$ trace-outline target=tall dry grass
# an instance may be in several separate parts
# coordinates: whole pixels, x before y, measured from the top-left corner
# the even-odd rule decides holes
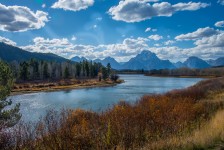
[[[224,147],[224,118],[223,120],[224,114],[224,110],[221,110],[216,113],[212,118],[212,119],[207,122],[203,124],[203,126],[194,130],[191,134],[182,136],[174,136],[165,140],[160,140],[153,143],[151,143],[143,148],[146,149],[184,149],[188,150],[192,149],[196,150],[197,149],[223,149]]]

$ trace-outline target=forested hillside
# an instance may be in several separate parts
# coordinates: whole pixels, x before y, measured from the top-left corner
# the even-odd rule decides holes
[[[51,53],[44,53],[30,52],[26,51],[14,46],[8,45],[4,43],[0,42],[0,59],[4,60],[2,61],[10,62],[15,61],[15,60],[19,62],[26,61],[27,61],[33,58],[40,60],[51,61],[61,62],[65,62],[69,60]]]

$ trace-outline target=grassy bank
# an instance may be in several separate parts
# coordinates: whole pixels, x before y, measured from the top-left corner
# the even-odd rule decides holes
[[[144,96],[134,104],[130,104],[126,102],[121,102],[113,107],[101,113],[97,113],[89,111],[77,110],[62,110],[61,112],[49,111],[47,115],[35,124],[18,124],[10,136],[10,142],[8,145],[9,149],[97,149],[183,149],[192,149],[221,148],[223,143],[224,135],[223,119],[224,107],[224,78],[215,78],[217,79],[204,80],[193,86],[185,89],[171,91],[165,94],[157,95]]]
[[[75,89],[85,88],[98,87],[111,86],[124,82],[123,80],[112,81],[110,80],[103,81],[99,81],[96,79],[83,79],[81,80],[72,79],[68,80],[51,81],[39,82],[38,81],[34,82],[20,83],[15,84],[12,91],[12,95],[14,95],[24,93],[28,93],[46,91],[54,91],[58,90]]]

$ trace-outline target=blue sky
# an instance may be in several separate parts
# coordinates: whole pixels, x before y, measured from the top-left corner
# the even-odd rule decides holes
[[[224,0],[156,0],[61,0],[0,0],[0,41],[20,47],[28,51],[49,52],[68,58],[75,56],[84,56],[90,59],[103,58],[110,56],[119,61],[127,61],[132,57],[144,50],[149,50],[155,53],[162,59],[169,59],[174,62],[184,60],[190,56],[197,56],[204,59],[213,59],[224,56]]]

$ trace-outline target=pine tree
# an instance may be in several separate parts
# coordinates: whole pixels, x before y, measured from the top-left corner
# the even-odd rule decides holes
[[[109,62],[107,65],[107,70],[109,76],[111,72],[111,64]]]
[[[81,63],[77,63],[76,66],[76,76],[79,77],[80,77],[81,73]]]
[[[88,61],[85,61],[85,67],[84,65],[85,69],[87,78],[88,77],[89,77],[90,72],[89,65]]]
[[[38,61],[37,61],[33,59],[31,59],[30,62],[30,67],[32,67],[32,75],[33,75],[31,79],[34,80],[39,79],[40,75],[39,70],[39,65]]]
[[[43,71],[43,75],[44,79],[48,79],[49,78],[48,65],[45,61]]]
[[[29,73],[28,69],[29,65],[27,62],[24,62],[20,64],[20,80],[21,78],[24,82],[25,81],[29,79]]]
[[[1,61],[0,62],[0,149],[3,149],[7,143],[9,139],[7,132],[5,132],[7,128],[14,126],[19,120],[21,117],[21,115],[19,113],[19,104],[17,104],[14,108],[5,110],[4,108],[7,106],[11,105],[13,103],[9,100],[7,100],[7,96],[9,96],[11,89],[13,85],[13,75],[8,65]]]
[[[106,80],[109,76],[107,68],[103,67],[102,68],[102,76],[103,80]]]
[[[69,68],[66,66],[64,73],[64,78],[67,79],[70,77]]]

